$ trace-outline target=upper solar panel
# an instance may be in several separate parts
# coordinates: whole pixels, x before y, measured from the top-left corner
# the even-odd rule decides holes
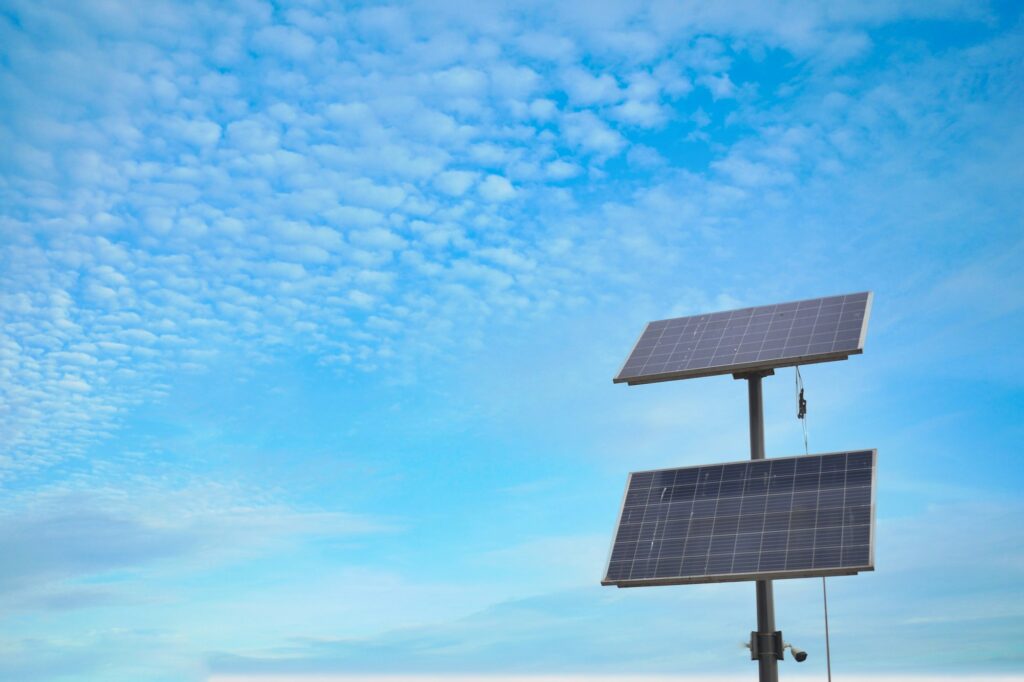
[[[760,460],[631,473],[603,584],[623,587],[770,579],[852,574],[873,569],[874,493],[876,450],[857,451]]]
[[[655,321],[649,323],[614,381],[631,385],[765,369],[843,359],[862,352],[872,300],[871,291],[852,294]]]

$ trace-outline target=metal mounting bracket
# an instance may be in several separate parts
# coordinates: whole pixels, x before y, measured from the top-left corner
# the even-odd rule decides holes
[[[744,372],[737,372],[732,374],[734,380],[748,379],[761,377],[761,378],[774,375],[774,369],[768,369],[766,370],[760,370]]]
[[[750,640],[751,660],[757,660],[762,656],[773,656],[780,661],[784,658],[784,643],[781,631],[777,631],[768,633],[759,633],[752,630]]]

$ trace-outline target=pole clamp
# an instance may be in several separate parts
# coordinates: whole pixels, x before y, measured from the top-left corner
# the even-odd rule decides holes
[[[769,369],[765,370],[759,370],[735,372],[732,375],[735,380],[762,378],[774,375],[774,369]]]
[[[768,633],[759,633],[752,630],[750,640],[751,660],[757,660],[763,656],[767,657],[772,655],[775,659],[782,660],[784,657],[784,643],[781,631],[777,631]]]

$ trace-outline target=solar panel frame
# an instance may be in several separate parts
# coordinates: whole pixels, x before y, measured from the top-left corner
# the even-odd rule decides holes
[[[877,469],[877,449],[864,449],[770,458],[759,460],[747,459],[721,463],[631,472],[627,480],[608,556],[602,585],[609,586],[614,585],[621,588],[632,587],[732,582],[854,575],[861,572],[874,570],[875,558],[875,532]],[[697,471],[703,467],[722,467],[723,474],[728,465],[747,465],[759,462],[771,463],[780,461],[819,458],[841,454],[846,455],[870,453],[870,484],[868,534],[867,544],[868,552],[867,562],[863,564],[822,568],[808,568],[720,573],[699,575],[662,577],[647,577],[636,579],[609,579],[613,555],[620,536],[620,531],[632,482],[634,475],[691,470]],[[763,538],[766,531],[762,528],[759,535]],[[713,532],[707,536],[710,545]],[[816,515],[822,507],[815,507]],[[735,548],[731,556],[736,557]],[[851,486],[843,486],[844,491]],[[840,551],[845,547],[840,543]],[[763,552],[759,549],[758,558]],[[842,524],[841,529],[849,524]],[[787,533],[792,532],[787,526]],[[819,484],[818,491],[823,490]],[[812,545],[812,551],[817,547]]]
[[[796,301],[652,321],[646,325],[612,382],[635,385],[724,374],[750,372],[792,366],[847,359],[851,355],[859,354],[863,352],[873,300],[873,292],[865,291],[834,296],[813,298]],[[793,311],[795,325],[796,313],[801,307],[813,303],[849,299],[864,296],[864,310],[855,347],[795,355],[759,359],[698,367],[688,367],[648,373],[627,373],[627,367],[636,359],[641,345],[649,331],[688,324],[692,321],[717,324],[724,321],[726,325],[734,317],[748,316],[752,319],[762,311],[770,311],[774,314]],[[737,350],[733,358],[751,354],[739,352],[741,342],[737,341]],[[840,320],[836,320],[836,337]],[[692,362],[700,362],[695,357]],[[745,335],[737,338],[745,339]]]

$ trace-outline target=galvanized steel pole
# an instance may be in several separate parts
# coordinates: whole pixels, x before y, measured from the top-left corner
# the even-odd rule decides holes
[[[772,580],[757,580],[756,586],[759,682],[778,682],[777,654],[774,647],[764,646],[769,642],[773,641],[775,630],[773,591]],[[745,375],[748,382],[749,417],[750,427],[750,448],[752,461],[765,459],[763,403],[762,396],[762,377],[774,372],[767,372],[757,372]]]

